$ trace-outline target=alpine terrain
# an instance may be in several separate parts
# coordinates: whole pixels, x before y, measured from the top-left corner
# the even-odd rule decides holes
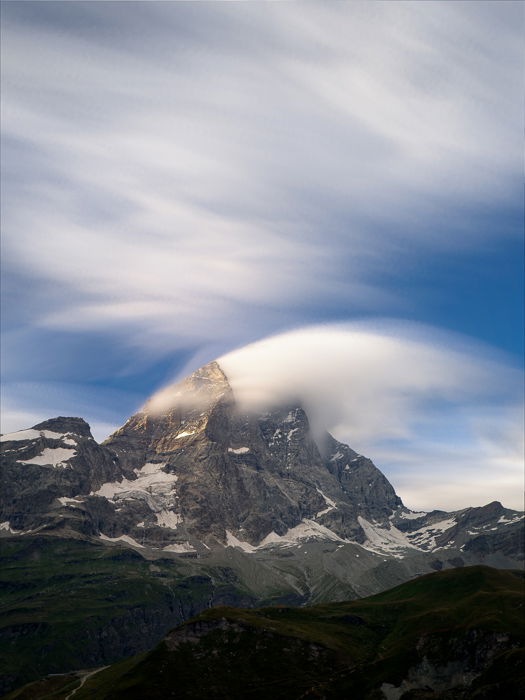
[[[481,564],[503,569],[519,568],[523,561],[523,514],[503,507],[499,502],[452,512],[414,512],[405,507],[384,475],[366,458],[329,435],[313,440],[307,415],[300,405],[280,406],[263,413],[251,414],[240,411],[227,378],[214,361],[169,390],[170,402],[154,397],[101,445],[94,440],[84,419],[55,417],[26,430],[2,436],[2,483],[0,529],[3,560],[1,579],[4,612],[0,638],[7,649],[2,688],[6,691],[47,673],[99,666],[150,648],[174,626],[210,607],[220,605],[252,607],[263,604],[298,605],[349,600],[375,594],[431,571]]]
[[[77,700],[132,700],[178,698],[189,700],[244,700],[250,698],[265,700],[269,695],[284,700],[355,698],[361,700],[511,700],[519,697],[525,681],[525,634],[522,626],[516,624],[516,612],[523,604],[524,572],[498,570],[487,567],[468,567],[429,574],[373,597],[345,603],[331,603],[299,608],[277,606],[249,610],[236,608],[213,608],[170,632],[153,650],[107,667],[48,677],[12,693],[5,700],[66,700],[72,696]]]

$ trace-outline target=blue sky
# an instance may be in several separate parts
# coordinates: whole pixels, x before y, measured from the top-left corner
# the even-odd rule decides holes
[[[351,323],[375,323],[373,346],[384,334],[403,333],[399,320],[425,327],[425,348],[438,347],[442,357],[462,339],[462,368],[489,366],[504,390],[489,389],[481,396],[465,379],[463,397],[437,410],[444,384],[437,387],[434,405],[415,403],[405,416],[407,434],[397,438],[352,425],[347,414],[328,426],[372,457],[418,507],[425,507],[443,459],[463,478],[441,505],[462,505],[474,477],[479,483],[479,498],[498,497],[519,507],[521,482],[515,424],[522,402],[523,325],[522,64],[523,5],[515,2],[103,3],[2,3],[2,325],[2,431],[21,428],[55,414],[83,414],[100,438],[119,425],[157,389],[203,363],[270,336],[279,335],[285,357],[291,331],[324,324],[327,338],[352,352]],[[322,376],[328,388],[336,380],[322,369],[334,363],[328,343],[314,365],[305,366],[304,385],[310,387],[312,374]],[[512,476],[502,472],[500,493],[488,476],[506,448]],[[498,435],[488,448],[471,426],[498,425]]]

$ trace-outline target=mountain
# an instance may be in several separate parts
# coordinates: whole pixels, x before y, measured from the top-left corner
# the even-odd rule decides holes
[[[106,664],[149,648],[174,626],[205,609],[220,604],[251,607],[263,604],[305,605],[318,602],[350,600],[376,593],[431,571],[480,564],[509,569],[523,565],[523,514],[505,508],[498,502],[453,512],[415,513],[405,507],[384,475],[367,459],[328,434],[314,440],[305,411],[300,405],[280,406],[266,412],[248,414],[239,409],[228,380],[217,363],[210,363],[177,385],[156,396],[100,446],[93,438],[87,423],[80,418],[53,418],[26,430],[2,436],[0,542],[4,558],[0,582],[4,603],[0,637],[7,649],[0,688],[5,691],[46,673]],[[77,644],[79,624],[84,630],[84,644]]]
[[[152,651],[105,668],[45,679],[10,695],[6,700],[25,700],[38,698],[107,700],[178,697],[182,700],[268,698],[268,694],[284,700],[323,698],[327,700],[351,697],[363,700],[433,700],[495,700],[518,697],[525,681],[525,634],[516,621],[516,610],[523,606],[524,578],[523,572],[497,570],[486,567],[471,567],[430,574],[373,597],[351,602],[326,604],[303,608],[275,607],[254,609],[214,608],[171,631]]]
[[[2,465],[6,487],[2,501],[2,529],[13,534],[73,531],[86,536],[166,552],[199,554],[232,546],[249,553],[294,547],[306,539],[357,545],[369,552],[399,559],[438,551],[447,558],[470,562],[474,555],[495,566],[512,566],[522,556],[516,526],[523,514],[503,508],[499,503],[455,512],[414,513],[405,507],[388,481],[372,462],[328,434],[316,442],[311,435],[307,415],[300,406],[279,407],[259,415],[239,412],[230,385],[218,364],[213,361],[170,390],[171,402],[159,412],[153,399],[100,446],[93,440],[88,425],[80,418],[55,418],[20,432],[2,436]]]

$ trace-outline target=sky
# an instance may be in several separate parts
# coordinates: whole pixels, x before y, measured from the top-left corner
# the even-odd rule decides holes
[[[82,415],[102,440],[158,390],[217,357],[227,369],[240,400],[297,396],[310,407],[315,422],[375,461],[410,507],[453,509],[499,500],[509,507],[523,508],[523,51],[524,5],[516,2],[2,2],[2,432],[21,429],[54,415]]]

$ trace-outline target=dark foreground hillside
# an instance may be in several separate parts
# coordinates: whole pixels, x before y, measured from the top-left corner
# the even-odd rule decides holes
[[[171,629],[209,607],[221,605],[252,606],[258,602],[238,588],[230,569],[217,567],[212,574],[194,567],[194,560],[167,557],[148,560],[132,549],[103,546],[79,540],[37,536],[1,539],[2,561],[0,576],[1,611],[0,628],[0,695],[51,673],[60,673],[71,669],[107,665],[152,648]],[[286,604],[294,604],[286,598]]]
[[[288,700],[313,698],[371,700],[468,699],[485,700],[514,700],[524,686],[524,573],[517,571],[504,571],[483,567],[467,567],[424,576],[375,596],[351,602],[323,604],[306,608],[273,607],[253,609],[213,608],[173,630],[153,650],[88,675],[81,673],[51,677],[5,696],[11,700],[45,699],[102,700],[120,699],[133,700],[175,698],[179,700],[280,698]]]

